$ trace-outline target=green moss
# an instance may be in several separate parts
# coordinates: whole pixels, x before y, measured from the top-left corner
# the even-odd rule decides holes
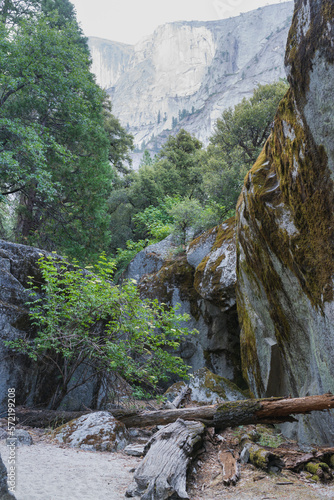
[[[301,23],[300,11],[304,0],[298,0],[287,42],[286,62],[291,68],[291,75],[289,79],[294,89],[298,90],[298,104],[304,103],[306,90],[308,89],[313,60],[316,50],[319,50],[326,55],[328,62],[333,62],[334,49],[332,45],[330,36],[326,36],[328,23],[332,23],[334,15],[334,9],[333,2],[329,0],[320,2],[314,2],[310,1],[311,17],[311,22],[308,30],[304,30],[304,36],[300,37],[300,31],[299,27]]]
[[[272,255],[276,255],[283,266],[289,268],[299,281],[301,287],[314,306],[322,308],[324,302],[333,300],[332,277],[334,273],[334,247],[331,243],[334,239],[334,210],[333,189],[323,149],[313,147],[302,126],[297,119],[293,92],[290,90],[279,106],[273,133],[256,163],[246,178],[243,197],[247,197],[247,211],[243,214],[252,230],[245,225],[238,235],[239,243],[242,247],[245,257],[242,263],[238,262],[238,278],[242,288],[241,277],[243,273],[252,284],[258,287],[259,297],[265,291],[269,306],[268,310],[275,328],[275,334],[282,356],[286,354],[291,336],[291,328],[282,303],[289,303],[290,299],[283,286],[281,278],[273,266]],[[249,378],[253,376],[258,394],[262,394],[263,386],[260,373],[254,326],[249,317],[248,305],[237,288],[237,299],[239,319],[242,328],[241,347],[243,374],[253,388],[254,384]],[[281,209],[288,210],[297,231],[291,236],[279,223]],[[292,140],[284,138],[283,119],[294,131],[296,137]],[[239,218],[242,200],[239,199]],[[295,168],[298,164],[298,175]]]
[[[319,51],[321,56],[326,58],[329,64],[334,64],[334,48],[328,32],[328,22],[332,23],[334,15],[334,5],[331,1],[310,2],[311,14],[311,25],[301,38],[300,29],[302,0],[298,0],[288,40],[286,61],[291,69],[290,83],[292,88],[281,102],[275,119],[273,131],[257,161],[245,179],[244,190],[238,201],[237,213],[239,218],[246,221],[237,235],[245,257],[241,262],[238,252],[238,277],[242,291],[241,276],[251,282],[255,294],[261,297],[264,289],[269,304],[268,308],[281,354],[285,355],[288,350],[292,333],[287,316],[281,304],[289,304],[290,298],[273,264],[272,255],[276,255],[283,267],[289,269],[296,277],[302,289],[314,306],[322,310],[325,303],[334,300],[332,278],[334,271],[334,190],[328,166],[328,161],[324,148],[316,145],[308,128],[303,125],[303,113],[315,51]],[[242,330],[241,346],[243,374],[260,395],[263,388],[260,372],[253,321],[249,316],[249,305],[237,289],[238,312]],[[282,221],[285,216],[290,218],[296,230],[287,232]],[[284,132],[286,126],[294,132],[285,138]]]
[[[249,451],[250,453],[250,457],[249,459],[252,464],[261,469],[266,470],[267,466],[267,451],[263,449],[258,449],[254,452],[251,447]]]
[[[226,256],[222,252],[215,260],[211,260],[212,254],[217,250],[228,244],[235,245],[235,233],[236,229],[235,218],[232,217],[216,228],[216,238],[211,250],[210,254],[203,259],[196,269],[194,280],[194,288],[200,293],[202,289],[210,289],[210,300],[218,306],[218,307],[224,304],[225,296],[222,292],[222,286],[221,281],[222,271],[218,268]],[[226,293],[230,293],[234,294],[234,289]],[[213,234],[212,233],[205,233],[208,235]]]
[[[310,462],[306,464],[305,469],[308,472],[314,475],[318,475],[317,476],[321,475],[323,469],[322,465],[325,465],[323,464]],[[326,463],[327,467],[328,469],[328,465]]]
[[[139,286],[141,292],[145,297],[154,299],[158,298],[159,301],[171,305],[173,297],[173,289],[176,288],[180,291],[180,296],[181,300],[189,302],[191,315],[198,321],[200,316],[200,311],[198,307],[198,303],[200,297],[194,288],[194,271],[187,261],[186,255],[180,255],[171,260],[166,262],[159,272],[153,275],[145,277],[141,282]]]
[[[332,455],[329,460],[329,463],[332,469],[333,468],[334,470],[334,455]]]
[[[226,399],[226,393],[224,387],[222,383],[222,377],[219,376],[214,374],[208,370],[205,370],[205,375],[203,383],[203,387],[204,389],[208,389],[213,392],[217,393],[222,399]]]
[[[270,152],[269,159],[279,178],[281,195],[280,201],[289,208],[298,233],[291,238],[287,233],[276,228],[271,237],[271,246],[286,266],[290,268],[297,277],[304,291],[315,306],[322,307],[324,302],[333,300],[332,276],[334,272],[334,248],[332,244],[333,239],[334,209],[333,186],[327,164],[327,158],[322,147],[317,148],[296,118],[297,114],[294,103],[294,95],[291,89],[280,105],[275,126],[275,132],[270,141]],[[283,120],[292,127],[296,135],[295,141],[285,140],[283,132]],[[295,168],[298,164],[298,176]]]
[[[258,394],[262,394],[264,390],[264,387],[261,375],[261,371],[257,351],[256,339],[253,325],[250,319],[245,305],[243,299],[237,300],[238,306],[238,310],[239,320],[242,326],[242,334],[240,339],[240,343],[242,367],[242,375],[250,387],[254,386],[253,380],[250,380],[250,372],[253,376],[256,389]]]

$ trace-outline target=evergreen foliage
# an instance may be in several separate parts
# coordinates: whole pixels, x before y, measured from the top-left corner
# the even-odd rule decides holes
[[[22,6],[20,2],[10,2],[12,10],[8,7],[6,17],[11,13],[15,23],[14,27],[3,21],[0,26],[0,202],[14,194],[19,200],[14,227],[16,241],[42,247],[48,250],[57,250],[70,256],[77,256],[82,262],[107,249],[110,239],[110,227],[107,202],[117,171],[124,171],[123,162],[128,161],[128,150],[132,145],[132,140],[111,113],[110,106],[103,91],[98,87],[90,70],[90,56],[75,19],[73,7],[67,0],[43,1],[33,16],[14,18],[14,6],[18,9]]]

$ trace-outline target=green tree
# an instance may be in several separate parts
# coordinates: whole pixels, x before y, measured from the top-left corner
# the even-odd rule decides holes
[[[228,161],[234,162],[236,157],[239,157],[242,162],[247,165],[252,165],[256,160],[269,136],[273,120],[279,103],[282,98],[288,89],[288,85],[285,81],[280,81],[275,83],[266,85],[259,85],[255,90],[253,96],[249,99],[243,99],[241,103],[224,111],[221,119],[217,120],[214,134],[209,141],[214,145],[224,150]]]
[[[250,99],[245,99],[233,108],[224,111],[221,119],[217,120],[214,134],[206,151],[201,156],[201,163],[203,171],[203,188],[209,199],[225,206],[228,211],[234,209],[243,184],[243,180],[248,170],[256,160],[269,136],[277,108],[280,101],[288,89],[288,85],[283,81],[267,85],[259,85]]]
[[[0,22],[6,25],[13,25],[17,23],[23,17],[28,17],[33,15],[40,10],[40,0],[2,0],[1,4],[0,17]]]
[[[201,188],[201,183],[202,179],[201,172],[201,168],[198,161],[198,154],[202,147],[202,143],[197,139],[182,128],[176,136],[170,136],[157,155],[157,161],[154,167],[156,175],[156,182],[162,188],[164,195],[168,195],[172,196],[176,195],[193,197]]]
[[[161,200],[157,206],[150,206],[137,214],[132,218],[136,227],[136,234],[138,234],[144,238],[150,238],[149,244],[162,240],[167,237],[172,231],[173,216],[169,213],[173,206],[181,201],[180,196],[172,197],[168,196]]]
[[[112,108],[109,95],[105,95],[104,108],[104,128],[108,137],[109,146],[108,159],[116,171],[123,176],[129,174],[131,170],[132,159],[131,158],[130,152],[134,150],[134,144],[133,137],[129,134],[126,131],[121,125],[119,121],[112,113]]]
[[[111,373],[116,373],[135,386],[143,385],[153,391],[161,381],[168,380],[168,374],[174,373],[182,377],[186,376],[188,368],[181,359],[172,353],[178,348],[180,340],[191,332],[180,324],[188,319],[188,315],[178,315],[176,308],[169,310],[157,301],[142,300],[133,281],[126,281],[120,286],[113,285],[110,280],[114,270],[114,263],[108,261],[102,256],[93,270],[94,274],[76,267],[71,269],[67,264],[49,256],[43,257],[39,261],[43,282],[41,288],[45,298],[40,298],[40,289],[33,291],[30,304],[30,316],[36,328],[36,336],[5,343],[10,347],[41,363],[53,365],[58,375],[59,383],[50,401],[51,408],[57,408],[68,393],[98,374],[106,376]],[[87,367],[93,368],[93,375],[87,371]],[[86,369],[77,371],[81,367]]]
[[[40,14],[32,20],[24,19],[12,30],[1,23],[0,63],[0,191],[3,198],[16,192],[20,200],[16,230],[17,240],[23,242],[61,251],[84,259],[105,249],[110,237],[110,229],[107,211],[107,200],[116,174],[109,161],[119,170],[121,162],[126,156],[126,149],[130,143],[130,139],[111,114],[103,92],[96,84],[93,76],[90,72],[90,57],[84,44],[78,43],[78,28],[76,22],[68,22],[59,29],[57,15],[51,14],[46,17]]]
[[[172,207],[169,212],[173,219],[173,223],[174,233],[179,240],[181,245],[185,246],[187,242],[194,235],[189,233],[192,228],[195,232],[198,227],[198,224],[201,224],[201,218],[203,210],[198,200],[187,198]]]
[[[153,159],[152,159],[150,154],[148,150],[146,149],[145,148],[144,153],[140,162],[140,168],[144,166],[152,166],[153,164]]]

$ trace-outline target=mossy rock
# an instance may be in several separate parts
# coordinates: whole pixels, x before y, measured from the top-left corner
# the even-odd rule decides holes
[[[324,387],[330,391],[334,390],[334,364],[333,360],[334,334],[333,308],[334,304],[334,160],[334,112],[333,95],[334,55],[333,32],[334,6],[331,0],[296,0],[294,17],[287,47],[286,59],[291,87],[279,105],[270,136],[256,163],[247,175],[237,208],[237,303],[241,332],[240,339],[243,375],[255,397],[282,396],[290,393],[296,397],[311,394],[320,394]],[[333,416],[329,414],[300,416],[294,430],[304,443],[334,444]]]
[[[225,378],[212,373],[211,371],[203,367],[202,369],[198,370],[191,376],[191,380],[189,381],[189,385],[192,390],[191,398],[195,402],[202,404],[214,404],[225,401],[234,401],[246,399],[245,393],[232,382]]]

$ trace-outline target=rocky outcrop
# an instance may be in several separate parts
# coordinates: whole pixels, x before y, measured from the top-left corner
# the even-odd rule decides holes
[[[115,48],[112,41],[108,47],[103,39],[97,46],[97,39],[90,40],[93,62],[93,70],[99,83],[106,87],[106,75],[110,73],[109,92],[112,98],[114,113],[134,136],[136,145],[149,144],[149,150],[159,147],[170,133],[177,133],[180,128],[184,128],[205,143],[212,134],[214,125],[223,110],[238,103],[245,97],[250,97],[256,85],[274,82],[285,76],[284,69],[284,51],[293,11],[293,2],[286,2],[276,5],[271,5],[233,18],[209,22],[179,22],[162,25],[152,34],[133,47],[133,54],[125,65],[124,46]],[[116,73],[120,75],[115,82]],[[129,47],[126,52],[128,58]]]
[[[287,44],[286,62],[291,89],[280,104],[271,135],[261,155],[247,176],[238,207],[238,284],[237,288],[238,308],[241,325],[241,345],[243,372],[255,396],[289,395],[303,396],[334,391],[334,290],[333,285],[334,263],[334,84],[334,3],[329,0],[296,0],[294,17]],[[334,412],[301,418],[298,427],[297,437],[304,442],[334,443]]]
[[[234,218],[225,223],[201,235],[189,245],[185,254],[175,254],[175,246],[169,238],[140,252],[131,263],[127,272],[127,277],[137,279],[142,295],[149,298],[156,298],[170,306],[181,305],[179,312],[189,314],[190,320],[187,324],[188,328],[198,330],[199,334],[194,338],[189,338],[182,343],[178,354],[191,366],[193,371],[206,367],[215,373],[235,382],[239,385],[243,385],[240,368],[239,328],[236,309],[235,282],[236,277],[235,268],[236,261],[235,232]]]
[[[129,436],[126,428],[124,424],[118,421],[107,412],[97,412],[86,415],[65,424],[54,431],[54,438],[62,444],[66,444],[72,447],[76,447],[84,450],[97,451],[107,451],[112,452],[122,450],[128,444]]]
[[[4,342],[33,335],[33,330],[30,323],[26,303],[29,299],[29,287],[28,282],[32,279],[36,284],[41,283],[42,278],[38,265],[38,260],[41,255],[47,255],[44,251],[31,247],[16,244],[0,240],[0,416],[7,415],[8,399],[8,388],[16,388],[16,404],[31,406],[39,404],[47,405],[56,387],[56,374],[51,366],[40,366],[25,356],[14,353],[5,346]],[[95,380],[73,391],[65,398],[63,408],[71,410],[82,410],[82,404],[94,407],[95,397],[100,385],[99,381]]]

